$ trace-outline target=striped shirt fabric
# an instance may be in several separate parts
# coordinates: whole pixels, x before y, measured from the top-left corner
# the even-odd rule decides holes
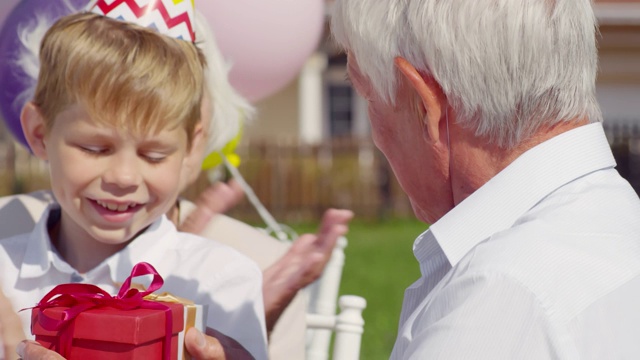
[[[413,252],[420,265],[422,276],[406,290],[396,342],[391,359],[640,359],[640,200],[629,184],[615,170],[615,162],[601,124],[597,123],[580,127],[557,136],[529,150],[452,210],[416,239]]]

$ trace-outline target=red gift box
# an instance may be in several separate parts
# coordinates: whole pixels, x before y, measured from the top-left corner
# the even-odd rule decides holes
[[[166,320],[164,311],[151,309],[120,310],[106,307],[81,312],[67,328],[60,331],[69,331],[64,335],[72,338],[71,346],[66,355],[66,359],[93,359],[97,360],[106,359],[120,360],[131,359],[162,359],[165,342],[165,325]],[[49,318],[59,320],[63,318],[64,312],[68,308],[60,307],[43,309],[36,309],[32,310],[32,332],[40,344],[57,352],[61,352],[63,337],[58,331],[53,331],[43,328],[38,319],[42,312]],[[170,348],[171,359],[176,360],[178,353],[178,334],[183,328],[183,316],[184,304],[161,303],[170,308],[172,321]]]
[[[88,284],[64,284],[56,286],[32,309],[32,332],[39,343],[59,353],[68,359],[153,359],[176,360],[178,355],[178,334],[184,329],[184,304],[152,301],[143,298],[160,288],[164,281],[151,264],[139,263],[134,266],[130,275],[125,281],[116,296],[112,296],[96,286]],[[147,290],[142,291],[130,285],[134,277],[152,275],[153,279]]]

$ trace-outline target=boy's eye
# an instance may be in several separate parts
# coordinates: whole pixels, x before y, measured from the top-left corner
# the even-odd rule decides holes
[[[159,163],[165,160],[167,156],[165,154],[154,152],[150,152],[152,153],[145,153],[141,155],[145,158],[145,159],[151,163]]]
[[[102,154],[106,152],[107,150],[105,147],[97,146],[84,145],[80,145],[79,147],[81,150],[90,154]]]

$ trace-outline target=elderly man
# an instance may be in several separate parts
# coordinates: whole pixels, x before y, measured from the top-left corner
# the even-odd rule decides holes
[[[357,91],[368,101],[373,140],[388,159],[404,191],[408,194],[417,217],[432,226],[414,243],[414,251],[423,276],[406,290],[393,359],[475,359],[556,358],[567,359],[640,358],[640,219],[640,201],[629,184],[618,173],[602,127],[594,90],[597,62],[595,18],[590,0],[336,0],[332,25],[335,38],[348,52],[348,73]]]

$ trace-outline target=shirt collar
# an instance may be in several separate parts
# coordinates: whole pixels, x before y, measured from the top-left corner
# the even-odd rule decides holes
[[[27,245],[23,262],[22,262],[19,276],[22,278],[36,278],[44,275],[49,272],[52,264],[55,260],[56,251],[52,246],[48,232],[48,225],[51,214],[61,208],[56,204],[52,204],[47,207],[31,232],[28,236]]]
[[[145,232],[139,235],[126,247],[118,253],[113,255],[105,261],[109,267],[111,275],[111,279],[115,282],[120,284],[129,276],[134,265],[140,262],[146,262],[154,266],[162,262],[163,258],[167,250],[176,246],[178,242],[176,235],[177,231],[173,223],[164,215],[160,219],[156,220]]]
[[[135,262],[145,261],[151,264],[159,263],[162,259],[162,255],[167,248],[174,245],[176,240],[174,236],[177,231],[175,227],[165,215],[153,222],[145,232],[141,234],[124,249],[108,258],[101,264],[87,274],[90,279],[92,273],[100,271],[107,265],[112,282],[121,282],[129,276]],[[48,225],[51,215],[60,210],[59,204],[51,204],[45,211],[29,236],[24,259],[20,269],[20,278],[36,278],[44,276],[50,271],[52,266],[62,273],[72,274],[76,271],[58,255],[56,249],[52,246],[48,232]]]
[[[430,227],[426,232],[419,236],[414,244],[414,253],[418,261],[422,262],[430,258],[436,252],[443,252],[451,266],[455,266],[472,248],[492,235],[513,225],[521,216],[554,190],[588,173],[607,168],[615,167],[616,164],[601,123],[593,123],[563,133],[528,150]]]

